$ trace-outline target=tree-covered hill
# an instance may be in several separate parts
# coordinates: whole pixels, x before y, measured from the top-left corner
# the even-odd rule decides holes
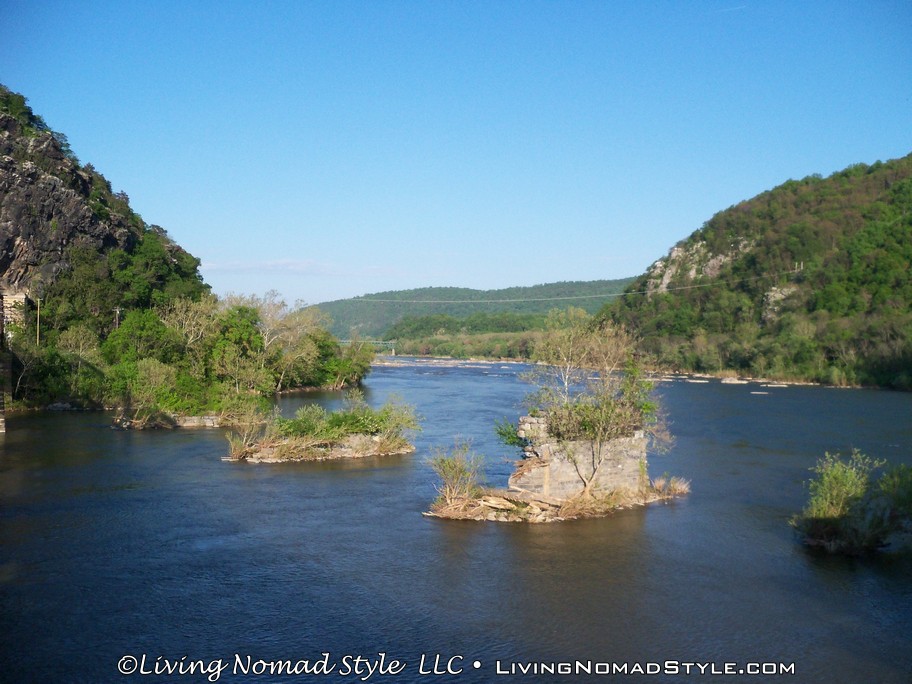
[[[32,407],[58,402],[87,407],[119,407],[128,421],[195,413],[238,412],[250,403],[280,390],[308,386],[340,386],[357,382],[368,371],[372,350],[356,344],[343,349],[327,330],[317,309],[289,308],[272,292],[263,297],[214,298],[198,272],[199,260],[180,247],[158,226],[148,224],[131,208],[126,193],[113,191],[110,182],[90,165],[82,165],[70,149],[65,136],[52,130],[28,105],[25,97],[0,85],[0,288],[15,305],[7,309],[0,368],[8,376],[13,406]]]
[[[113,191],[110,182],[90,164],[81,165],[70,149],[65,135],[51,130],[41,117],[33,113],[23,96],[0,85],[0,285],[8,292],[25,292],[32,300],[43,299],[45,324],[49,330],[63,329],[77,320],[88,324],[99,334],[114,328],[117,309],[143,308],[181,296],[197,298],[208,290],[198,271],[199,261],[180,247],[159,226],[149,225],[131,209],[126,193]]]
[[[385,337],[389,329],[405,317],[415,318],[434,315],[441,315],[462,319],[481,313],[544,314],[554,308],[579,307],[595,313],[613,296],[617,296],[632,279],[628,279],[565,282],[491,290],[481,290],[451,287],[434,287],[377,293],[349,299],[332,301],[318,305],[333,321],[331,331],[341,337],[348,337],[353,330],[362,337]]]
[[[662,365],[697,371],[731,370],[757,376],[816,380],[835,384],[860,383],[911,389],[912,385],[912,161],[911,155],[893,161],[854,165],[828,177],[813,176],[785,183],[717,214],[628,286],[625,296],[605,306],[599,314],[627,324],[643,336],[644,346]]]

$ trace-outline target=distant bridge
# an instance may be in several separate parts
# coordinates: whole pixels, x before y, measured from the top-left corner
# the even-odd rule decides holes
[[[386,341],[367,339],[361,339],[356,342],[370,345],[378,352],[387,352],[393,356],[397,355],[395,351],[396,341]],[[341,346],[350,346],[353,342],[353,340],[347,339],[339,340]]]

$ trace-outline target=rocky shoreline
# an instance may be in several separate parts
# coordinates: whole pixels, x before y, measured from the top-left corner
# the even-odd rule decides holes
[[[713,373],[683,372],[655,369],[649,372],[649,377],[656,382],[673,382],[677,381],[692,382],[717,381],[723,384],[753,384],[776,388],[808,386],[842,388],[862,388],[862,385],[829,385],[808,380],[786,380],[758,377],[733,375],[731,371],[721,371]],[[505,358],[501,359],[440,357],[434,356],[406,356],[402,357],[378,356],[372,365],[379,367],[398,367],[418,365],[427,365],[443,367],[487,367],[501,365],[535,365],[534,361],[527,359],[519,359]]]
[[[443,519],[500,522],[546,523],[596,517],[604,517],[618,511],[676,498],[677,494],[659,491],[651,487],[641,492],[630,490],[617,490],[608,494],[587,499],[578,498],[562,499],[516,490],[491,489],[485,490],[477,496],[461,500],[446,506],[437,506],[422,515]]]
[[[123,430],[176,429],[208,429],[221,427],[221,416],[215,414],[192,416],[184,416],[161,412],[154,413],[141,419],[131,418],[119,411],[112,423],[113,428]]]
[[[338,443],[320,442],[298,438],[286,438],[268,442],[259,443],[236,458],[230,456],[223,459],[229,461],[245,461],[251,463],[275,463],[358,459],[383,456],[406,455],[415,451],[415,447],[410,444],[402,444],[390,449],[379,435],[349,435]]]

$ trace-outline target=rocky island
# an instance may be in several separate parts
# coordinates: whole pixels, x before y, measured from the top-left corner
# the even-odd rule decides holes
[[[467,445],[458,446],[451,454],[438,453],[431,464],[440,479],[439,494],[428,515],[446,518],[485,520],[543,522],[609,514],[613,510],[688,493],[690,483],[679,478],[648,479],[647,446],[663,449],[671,443],[650,381],[646,378],[637,355],[637,339],[621,326],[595,321],[583,311],[571,309],[549,315],[547,331],[536,348],[538,366],[525,378],[539,388],[526,399],[532,411],[515,425],[505,422],[497,424],[497,433],[505,444],[522,449],[523,457],[510,477],[507,489],[493,490],[480,487],[480,458],[471,454]]]
[[[230,460],[258,463],[274,463],[294,461],[316,461],[406,454],[414,451],[415,447],[407,438],[407,433],[419,429],[419,422],[412,407],[392,399],[378,409],[369,407],[359,389],[347,392],[344,409],[330,413],[317,404],[306,405],[297,411],[294,418],[289,419],[277,414],[268,415],[258,410],[247,416],[234,418],[235,427],[228,435]]]
[[[690,483],[682,478],[665,476],[649,479],[647,465],[647,435],[641,430],[628,437],[617,437],[602,445],[590,440],[561,441],[550,435],[546,419],[542,417],[522,416],[516,434],[523,442],[523,458],[516,463],[506,489],[492,489],[469,485],[465,487],[438,487],[440,496],[426,515],[443,518],[514,522],[553,522],[578,518],[603,516],[617,510],[673,498],[689,493]],[[467,475],[465,482],[472,480],[477,473],[477,460],[464,449],[458,449],[452,454],[434,460],[435,470],[445,478],[459,470]],[[449,462],[449,471],[441,463],[442,459]]]

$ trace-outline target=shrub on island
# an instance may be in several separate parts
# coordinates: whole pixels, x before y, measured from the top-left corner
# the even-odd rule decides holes
[[[328,413],[322,406],[312,404],[300,407],[293,418],[285,418],[274,412],[271,416],[258,407],[251,407],[245,415],[236,416],[234,427],[228,434],[230,459],[257,462],[271,462],[305,460],[323,460],[409,453],[415,449],[406,434],[419,429],[419,420],[413,408],[392,398],[376,410],[369,406],[360,390],[352,390],[346,394],[344,409]]]
[[[810,495],[808,503],[802,512],[791,519],[790,523],[802,536],[807,546],[824,548],[827,552],[860,555],[875,551],[903,538],[912,528],[912,467],[900,465],[884,469],[886,461],[872,459],[855,448],[847,459],[837,454],[826,453],[811,470],[817,475],[808,484]]]

